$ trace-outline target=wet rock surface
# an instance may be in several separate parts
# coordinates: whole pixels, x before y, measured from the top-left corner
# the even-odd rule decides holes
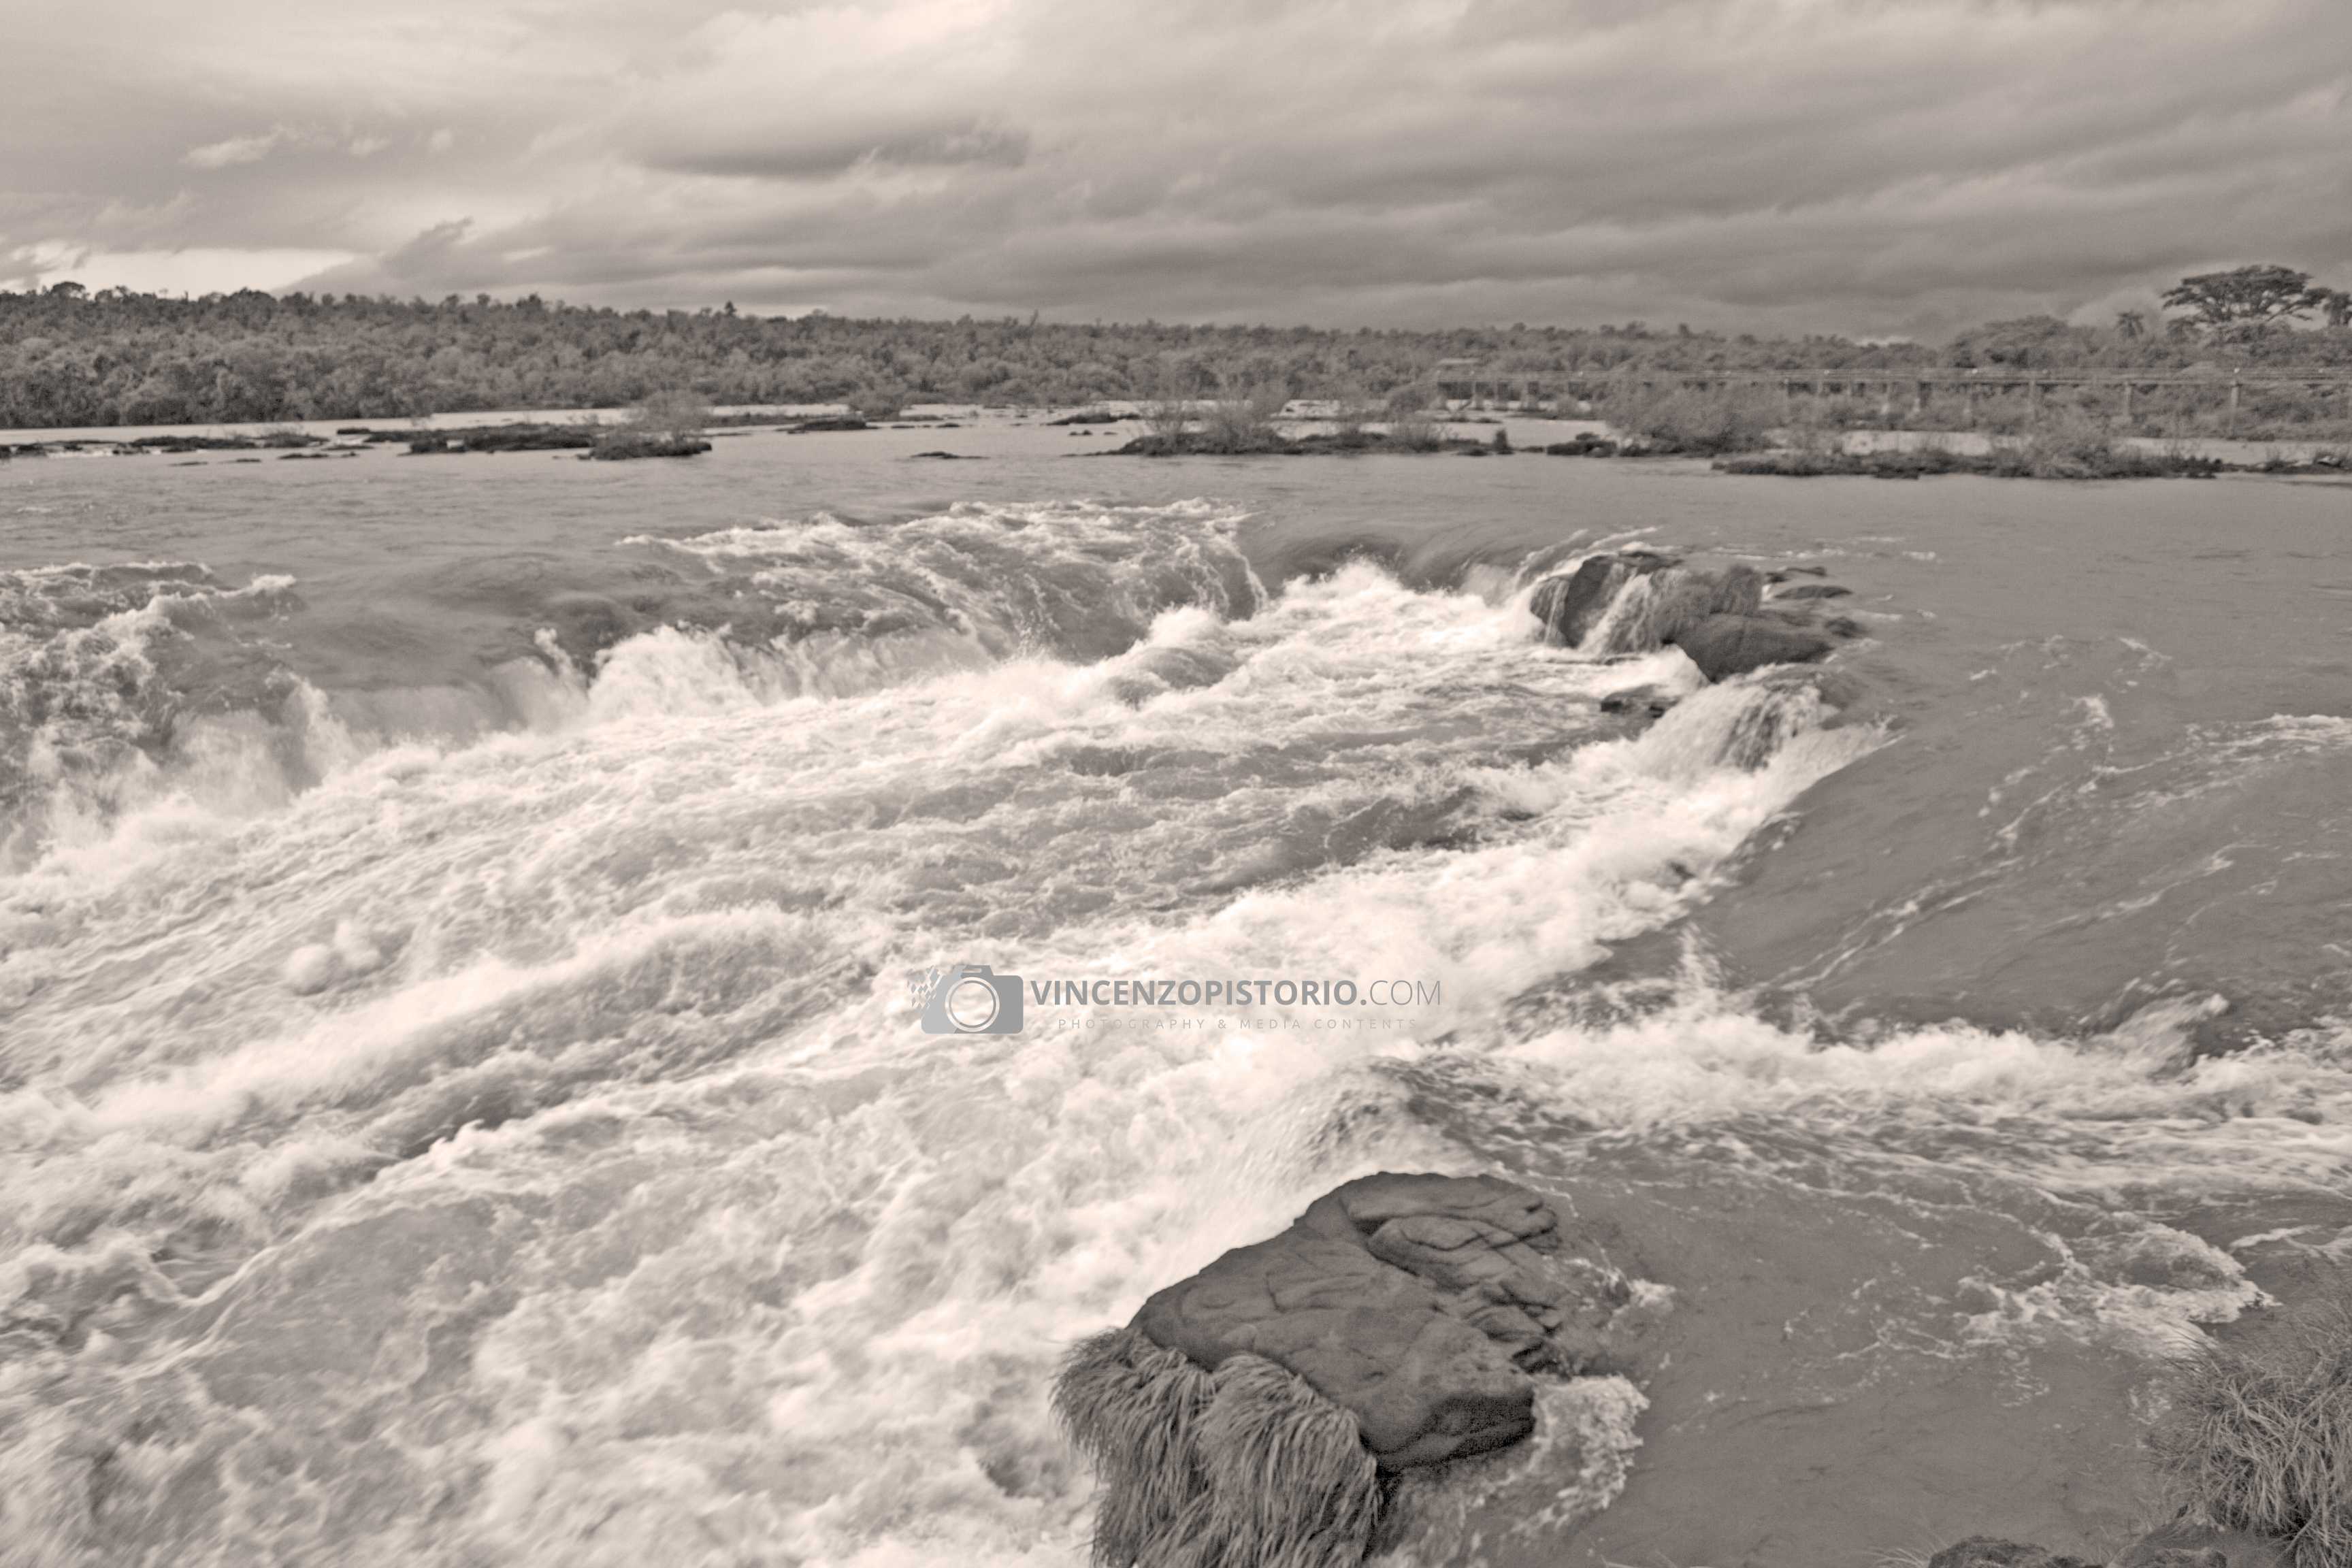
[[[1678,632],[1675,641],[1711,681],[1719,681],[1771,664],[1814,662],[1827,656],[1836,645],[1829,636],[1780,619],[1750,615],[1716,615]]]
[[[2100,1568],[2096,1564],[2073,1555],[2055,1555],[2038,1546],[1988,1537],[1972,1537],[1938,1551],[1929,1560],[1928,1568]]]
[[[1355,1417],[1365,1444],[1384,1471],[1404,1469],[1496,1448],[1524,1438],[1533,1427],[1534,1373],[1574,1374],[1596,1369],[1607,1359],[1606,1326],[1629,1296],[1623,1279],[1564,1232],[1541,1196],[1495,1178],[1380,1173],[1335,1188],[1276,1237],[1233,1251],[1147,1301],[1131,1326],[1150,1340],[1213,1371],[1237,1355],[1255,1355],[1282,1366]]]
[[[1660,687],[1644,686],[1603,696],[1597,704],[1601,712],[1612,714],[1630,714],[1652,718],[1662,717],[1675,703],[1677,698],[1671,692]]]
[[[1815,623],[1810,605],[1850,595],[1844,587],[1818,583],[1785,587],[1786,573],[1765,574],[1744,563],[1713,573],[1690,568],[1671,558],[1642,551],[1589,556],[1574,571],[1538,582],[1530,598],[1530,609],[1543,626],[1543,641],[1551,646],[1584,647],[1599,654],[1633,654],[1669,646],[1681,647],[1711,681],[1720,681],[1770,664],[1815,662],[1832,650],[1837,637],[1859,635],[1861,627],[1843,617],[1826,625]],[[1767,585],[1774,586],[1771,608],[1764,602]]]
[[[1545,626],[1545,642],[1553,646],[1578,647],[1604,616],[1626,582],[1676,566],[1675,558],[1646,552],[1626,552],[1588,557],[1574,573],[1550,577],[1537,585],[1529,608]]]
[[[2155,1531],[2140,1538],[2104,1568],[2290,1568],[2294,1556],[2283,1542],[2242,1531],[2223,1531],[2180,1524]],[[1981,1536],[1969,1538],[1940,1550],[1929,1559],[1927,1568],[2103,1568],[2094,1560],[2055,1553],[2037,1545]]]

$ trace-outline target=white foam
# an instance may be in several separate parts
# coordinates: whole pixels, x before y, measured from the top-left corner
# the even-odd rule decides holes
[[[317,1494],[265,1529],[224,1506],[190,1524],[249,1554],[331,1555],[320,1521],[364,1495],[404,1560],[636,1563],[691,1551],[852,1563],[1074,1561],[1084,1553],[1087,1479],[1048,1421],[1043,1389],[1064,1344],[1132,1313],[1150,1290],[1281,1225],[1331,1183],[1380,1167],[1482,1168],[1413,1112],[1395,1070],[1472,1075],[1496,1141],[1567,1127],[1766,1147],[1775,1125],[1876,1157],[1910,1130],[2023,1129],[1948,1154],[2059,1191],[2112,1195],[2145,1180],[2295,1181],[2341,1160],[2347,1068],[2314,1047],[2190,1061],[2178,1018],[2083,1043],[1946,1026],[1841,1046],[1773,1026],[1696,963],[1670,1007],[1607,1024],[1509,1026],[1511,1005],[1686,911],[1756,832],[1883,736],[1828,728],[1809,687],[1769,679],[1698,689],[1678,653],[1609,666],[1531,644],[1522,605],[1474,594],[1416,593],[1355,563],[1237,618],[1161,604],[1120,653],[1080,661],[1028,649],[845,695],[819,696],[713,633],[641,633],[585,674],[551,655],[539,670],[543,731],[353,755],[273,809],[163,836],[161,805],[116,825],[158,844],[131,877],[64,853],[0,889],[0,987],[17,1088],[0,1097],[1,1257],[89,1261],[109,1247],[217,1268],[218,1326],[132,1400],[96,1352],[45,1348],[42,1375],[114,1445],[142,1507],[199,1465],[246,1477],[296,1451]],[[906,972],[968,958],[1047,978],[1294,973],[1426,980],[1440,993],[1381,1032],[1285,1027],[1108,1030],[941,1038],[920,1033]],[[2225,1309],[2239,1287],[2224,1265],[2152,1232],[1995,1315],[2058,1324]],[[1544,1426],[1582,1456],[1541,1517],[1580,1518],[1621,1485],[1639,1391],[1591,1379]],[[77,1474],[44,1394],[0,1385],[0,1478],[15,1491]],[[1642,736],[1594,742],[1598,696],[1658,681],[1691,694]],[[253,1431],[221,1419],[214,1388],[268,1389]],[[780,548],[762,530],[701,547],[749,554]],[[43,1514],[67,1553],[89,1513]]]

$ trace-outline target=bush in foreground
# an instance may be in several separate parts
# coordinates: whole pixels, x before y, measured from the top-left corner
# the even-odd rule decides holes
[[[1061,1424],[1100,1474],[1092,1556],[1100,1568],[1124,1568],[1132,1563],[1266,1563],[1289,1568],[1356,1568],[1371,1548],[1384,1502],[1375,1461],[1360,1439],[1356,1418],[1281,1367],[1254,1355],[1235,1355],[1213,1373],[1128,1328],[1083,1341],[1065,1358],[1052,1396]]]
[[[2352,1568],[2352,1304],[2324,1299],[2298,1308],[2231,1342],[2202,1344],[2177,1368],[2171,1408],[2150,1438],[2152,1447],[2188,1521],[2215,1529],[2245,1531],[2286,1541],[2298,1568]]]

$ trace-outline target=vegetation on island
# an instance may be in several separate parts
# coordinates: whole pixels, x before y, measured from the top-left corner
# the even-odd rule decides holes
[[[1334,408],[1329,429],[1289,435],[1276,424],[1287,400],[1263,389],[1252,395],[1198,403],[1176,397],[1156,401],[1143,413],[1144,430],[1111,455],[1150,456],[1335,455],[1387,452],[1422,453],[1450,452],[1475,456],[1509,453],[1509,439],[1499,427],[1486,441],[1449,436],[1444,426],[1420,410],[1414,399],[1402,399],[1393,410],[1377,411],[1359,402],[1344,403]]]
[[[1858,476],[1885,479],[1916,479],[1953,473],[1995,478],[2085,479],[2154,478],[2212,478],[2234,467],[2219,458],[2179,450],[2151,450],[2118,444],[2100,434],[2079,435],[2058,431],[2038,431],[2019,440],[1997,442],[1982,452],[1961,452],[1941,444],[1858,451],[1807,446],[1718,459],[1716,468],[1735,474],[1795,477]]]
[[[1404,416],[1465,395],[1605,414],[1685,450],[1730,449],[1740,425],[1781,416],[1769,387],[1687,403],[1643,379],[1769,371],[2093,370],[2226,378],[2230,370],[2287,366],[2352,370],[2352,301],[2290,268],[2261,266],[2182,279],[2159,321],[2132,310],[2097,327],[2036,316],[1970,328],[1945,344],[1727,334],[1632,322],[1588,328],[1519,325],[1430,331],[987,321],[857,321],[822,314],[763,319],[724,310],[635,311],[477,297],[430,301],[255,291],[184,300],[60,282],[39,291],[0,292],[0,427],[28,428],[401,417],[500,409],[623,407],[673,388],[719,405],[840,405],[870,423],[922,402],[1076,407],[1139,400],[1237,403],[1317,397]],[[2241,435],[2352,432],[2341,395],[2250,385],[2238,416]],[[2131,428],[2179,436],[2222,433],[2212,395],[2194,388],[2152,389],[2133,406]],[[1806,397],[1826,426],[1950,421],[1949,407],[1890,412],[1878,394],[1832,391]],[[1996,388],[1969,405],[1980,429],[2021,430],[2041,410],[2023,392]],[[2050,400],[2117,422],[2111,394],[2053,388]],[[1364,420],[1361,439],[1396,437]]]
[[[710,419],[708,405],[691,392],[667,391],[639,401],[625,422],[616,426],[602,425],[591,416],[562,423],[527,422],[425,432],[408,438],[409,454],[421,455],[576,449],[590,460],[625,460],[646,458],[694,456],[710,450],[710,443],[700,435]],[[396,438],[382,432],[366,432],[368,440]]]

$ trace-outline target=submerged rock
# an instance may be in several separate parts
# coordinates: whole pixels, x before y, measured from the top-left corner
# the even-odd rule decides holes
[[[2291,1568],[2294,1555],[2283,1542],[2242,1531],[2225,1531],[2178,1523],[2143,1535],[2106,1568]],[[2053,1553],[2040,1546],[1990,1537],[1972,1537],[1938,1551],[1928,1561],[1927,1568],[2102,1568],[2081,1557]]]
[[[1778,599],[1794,601],[1829,599],[1851,595],[1852,590],[1841,585],[1821,583],[1792,585],[1782,589],[1773,596]]]
[[[1644,686],[1609,694],[1600,700],[1598,706],[1601,712],[1612,714],[1644,714],[1652,718],[1661,717],[1674,706],[1676,697],[1664,689],[1654,686]]]
[[[1829,637],[1780,619],[1753,615],[1716,615],[1679,631],[1674,640],[1711,681],[1719,681],[1771,664],[1813,662],[1825,657],[1836,646]]]
[[[2182,1523],[2155,1531],[2141,1538],[2115,1561],[2113,1568],[2291,1568],[2295,1555],[2283,1541],[2239,1531],[2221,1531]]]
[[[1927,1568],[2099,1568],[2096,1564],[2077,1557],[2055,1555],[2038,1546],[1988,1537],[1972,1537],[1942,1549],[1930,1558]]]

